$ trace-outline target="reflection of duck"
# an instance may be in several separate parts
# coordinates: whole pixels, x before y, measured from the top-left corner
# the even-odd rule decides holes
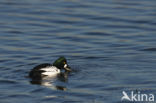
[[[35,67],[30,71],[29,76],[30,78],[35,79],[41,79],[46,76],[47,76],[51,77],[56,76],[61,73],[61,69],[64,69],[67,73],[67,71],[70,72],[71,70],[67,63],[67,60],[63,57],[61,57],[57,59],[53,64],[49,64],[47,63],[41,64]]]
[[[44,77],[41,79],[33,79],[29,82],[32,84],[42,85],[52,89],[63,90],[63,91],[67,90],[67,88],[63,86],[58,85],[54,85],[53,82],[55,81],[56,77]],[[63,82],[67,82],[68,78],[68,73],[70,72],[63,72],[65,73],[61,73],[57,76],[59,80]]]
[[[62,86],[55,86],[50,82],[53,82],[56,78],[57,76],[58,78],[58,79],[64,82],[66,82],[68,78],[68,73],[72,71],[71,70],[67,63],[67,60],[63,57],[61,57],[57,59],[53,64],[49,64],[47,63],[41,64],[35,67],[30,71],[29,76],[32,80],[29,82],[32,84],[36,84],[43,85],[50,88],[62,90],[66,90],[66,88]],[[64,72],[61,72],[62,69],[64,69]]]

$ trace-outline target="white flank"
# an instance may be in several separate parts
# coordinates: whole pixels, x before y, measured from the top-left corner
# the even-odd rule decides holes
[[[60,73],[60,70],[58,69],[54,66],[50,66],[48,67],[40,69],[46,71],[41,74],[45,75],[50,76],[55,76]]]

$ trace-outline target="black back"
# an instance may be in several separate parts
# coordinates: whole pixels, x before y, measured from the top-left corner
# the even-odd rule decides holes
[[[31,70],[29,74],[29,77],[36,79],[40,79],[44,76],[40,73],[46,72],[45,71],[40,69],[45,68],[51,66],[52,66],[52,64],[46,63],[45,63],[43,64],[38,65]]]

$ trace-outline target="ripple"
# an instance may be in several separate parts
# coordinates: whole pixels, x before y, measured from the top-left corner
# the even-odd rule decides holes
[[[3,83],[3,85],[8,84],[15,84],[19,83],[14,80],[10,80],[2,79],[0,81],[1,86]]]
[[[63,101],[65,102],[61,102],[64,103],[86,103],[86,101]]]
[[[21,31],[11,30],[9,31],[8,32],[8,33],[19,34],[23,34],[23,32]]]
[[[111,36],[113,35],[105,32],[88,32],[84,34],[89,35],[102,36]]]
[[[140,50],[143,51],[149,51],[153,52],[156,51],[156,48],[147,48],[145,49]]]
[[[43,90],[43,88],[37,88],[39,89],[32,90],[31,93],[36,93],[44,91]]]
[[[20,93],[22,94],[17,94],[9,95],[8,98],[30,98],[32,96],[25,94],[24,94]]]

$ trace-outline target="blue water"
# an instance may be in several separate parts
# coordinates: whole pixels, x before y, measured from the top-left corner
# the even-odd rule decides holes
[[[141,91],[143,93],[156,93],[156,16],[156,0],[77,0],[1,0],[0,3],[0,79],[0,103],[27,103],[31,102],[36,103],[117,103],[121,103],[122,91],[129,92],[135,90]],[[27,77],[30,70],[35,66],[42,63],[52,63],[60,56],[66,56],[68,63],[74,71],[70,74],[68,76],[67,80],[62,80],[56,79],[44,81],[40,84],[32,84],[31,79]]]

